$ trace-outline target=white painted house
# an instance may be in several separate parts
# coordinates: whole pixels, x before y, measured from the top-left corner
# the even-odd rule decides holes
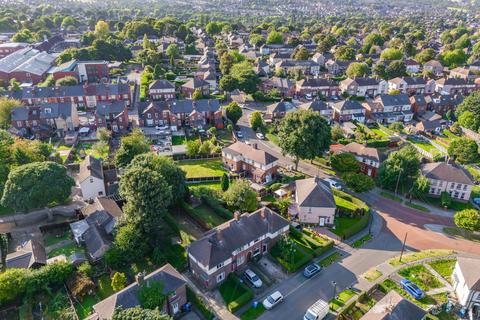
[[[435,197],[440,197],[442,192],[447,191],[453,199],[465,202],[469,201],[474,183],[469,173],[461,167],[443,162],[436,162],[434,163],[429,163],[422,165],[421,170],[422,174],[429,180],[430,185],[429,194]]]
[[[325,182],[316,176],[315,178],[311,178],[298,180],[295,181],[295,191],[294,202],[289,207],[289,215],[292,217],[297,217],[300,223],[310,224],[322,226],[327,225],[333,225],[335,216],[336,206],[333,194],[330,186]]]
[[[78,178],[78,183],[81,187],[83,199],[86,201],[92,201],[97,197],[101,197],[106,195],[102,161],[95,158],[91,156],[87,156],[85,160],[80,164],[80,172]]]
[[[478,319],[480,315],[480,259],[462,257],[458,257],[452,276],[453,286],[459,303],[468,310],[469,320]]]

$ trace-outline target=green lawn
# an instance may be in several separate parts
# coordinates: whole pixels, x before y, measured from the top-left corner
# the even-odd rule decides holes
[[[67,151],[71,149],[71,146],[60,145],[55,149],[58,151]]]
[[[371,128],[370,130],[374,133],[382,138],[388,138],[390,135],[387,133],[378,128]]]
[[[432,289],[439,288],[443,287],[443,285],[424,265],[420,264],[401,269],[398,273],[401,276],[409,280],[414,283],[420,288],[425,291],[428,291]]]
[[[74,242],[67,245],[54,250],[49,253],[48,254],[48,258],[51,258],[59,255],[64,254],[67,258],[76,251],[80,251],[82,250],[79,246],[78,248],[77,244]]]
[[[89,295],[84,297],[81,301],[75,304],[75,309],[79,319],[84,319],[86,318],[92,313],[93,309],[93,305],[100,301],[95,295]]]
[[[421,300],[417,300],[414,298],[409,294],[402,288],[401,288],[399,284],[390,279],[388,279],[381,283],[383,288],[385,288],[387,292],[391,290],[393,290],[397,291],[400,295],[409,300],[423,309],[428,309],[429,307],[438,303],[434,296],[427,296]]]
[[[253,291],[240,281],[234,274],[230,274],[223,282],[219,287],[219,291],[227,306],[232,312],[236,311],[239,307],[238,301],[243,302],[243,304],[247,303],[253,297]],[[248,301],[241,301],[245,299]],[[250,299],[246,299],[246,298],[250,297]]]
[[[278,136],[275,135],[271,133],[266,133],[265,136],[267,139],[276,145],[279,145],[279,140]]]
[[[331,310],[336,311],[343,307],[348,301],[356,295],[357,294],[353,291],[349,289],[343,291],[338,294],[338,298],[334,299],[331,300],[329,304]]]
[[[408,141],[426,151],[430,153],[437,151],[437,148],[434,146],[429,142],[422,140],[416,140],[412,138],[408,137],[410,138],[407,138]]]
[[[454,237],[468,240],[473,241],[480,242],[480,235],[476,234],[473,233],[473,232],[455,227],[444,227],[443,230],[445,233]]]
[[[450,281],[450,278],[452,274],[456,263],[456,259],[447,259],[443,260],[439,260],[430,262],[427,264],[432,267],[435,271],[448,281]]]
[[[101,299],[104,299],[110,296],[114,293],[114,291],[111,285],[111,279],[109,275],[105,274],[98,278],[98,288],[97,292]]]
[[[398,266],[403,264],[420,260],[427,258],[435,257],[439,257],[451,255],[455,252],[453,250],[439,249],[433,249],[431,250],[426,250],[417,252],[413,252],[409,253],[403,255],[402,260],[403,261],[399,261],[399,257],[395,257],[391,259],[388,261],[390,265],[394,266]]]
[[[364,278],[369,281],[372,282],[374,281],[383,275],[382,272],[379,271],[373,268],[369,270],[362,275],[363,277]]]
[[[252,320],[256,319],[262,315],[265,311],[266,310],[263,305],[264,304],[259,303],[255,309],[253,306],[248,309],[243,313],[240,315],[240,319],[243,320]]]
[[[217,130],[216,136],[217,140],[217,141],[221,142],[221,144],[225,145],[229,145],[232,141],[232,133],[229,131],[224,129],[222,130]]]
[[[335,252],[331,254],[319,261],[319,265],[323,267],[325,267],[341,259],[341,255],[339,252]]]
[[[219,216],[208,206],[204,204],[202,204],[194,208],[194,210],[203,221],[211,228],[215,227],[221,224],[226,221]]]
[[[383,197],[391,200],[396,201],[400,203],[402,203],[403,200],[399,197],[388,192],[382,191],[381,190],[380,195]]]
[[[361,219],[361,217],[352,217],[354,218],[340,216],[342,217],[336,217],[335,220],[335,229],[331,229],[334,233],[340,236],[344,235],[344,231],[352,227],[358,223]]]
[[[210,177],[215,176],[221,176],[227,171],[223,168],[223,164],[221,159],[209,159],[207,160],[194,160],[182,161],[178,162],[179,167],[186,172],[186,177],[189,178]]]
[[[409,207],[425,212],[430,212],[430,210],[429,209],[425,207],[412,202],[411,204],[409,201],[406,201],[404,204]]]
[[[365,242],[367,242],[372,239],[372,235],[370,234],[368,234],[355,241],[352,245],[352,247],[357,248],[361,247]]]
[[[186,139],[185,136],[172,136],[172,145],[176,146],[178,145],[182,145],[186,143]]]
[[[313,256],[301,248],[298,244],[294,242],[293,245],[294,250],[292,255],[286,256],[285,255],[280,246],[278,241],[273,247],[270,253],[288,272],[295,272],[309,262],[313,257]]]
[[[194,183],[188,184],[188,186],[190,190],[194,190],[201,187],[209,188],[215,190],[221,190],[221,183],[219,182],[203,182],[199,183]]]
[[[65,233],[54,235],[55,234],[51,234],[45,237],[44,240],[45,247],[47,247],[55,244],[65,240],[72,239],[71,235],[70,230],[68,230],[64,232]]]

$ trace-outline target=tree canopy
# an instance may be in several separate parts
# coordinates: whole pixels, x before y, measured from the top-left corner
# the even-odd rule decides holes
[[[378,184],[383,188],[391,190],[395,190],[397,185],[407,191],[409,190],[414,182],[418,177],[420,165],[420,160],[416,151],[413,146],[407,146],[397,151],[391,153],[388,157],[380,166],[377,175]]]
[[[479,231],[480,229],[480,215],[478,211],[474,209],[466,209],[461,211],[457,211],[454,216],[454,221],[456,225],[460,228],[470,231]]]
[[[236,124],[241,117],[243,113],[243,112],[239,105],[235,102],[231,102],[226,108],[226,115],[229,120],[232,121],[233,124]]]
[[[467,137],[460,137],[452,140],[448,148],[448,154],[460,163],[465,164],[475,163],[479,160],[478,145],[474,140]]]
[[[115,156],[115,161],[118,167],[126,167],[133,159],[137,155],[145,153],[150,151],[150,147],[142,131],[136,129],[129,135],[121,137],[120,146]]]
[[[223,197],[228,206],[233,208],[242,212],[251,212],[257,209],[258,203],[256,192],[251,188],[249,182],[246,180],[236,180],[229,186],[228,190],[224,193]]]

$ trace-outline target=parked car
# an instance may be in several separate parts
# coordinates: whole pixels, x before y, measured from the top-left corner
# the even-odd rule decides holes
[[[305,97],[305,99],[310,100],[312,100],[313,99],[312,94],[306,94]]]
[[[243,138],[243,135],[241,131],[237,131],[237,138]]]
[[[324,181],[328,183],[330,186],[330,187],[338,190],[342,190],[342,186],[336,181],[332,179],[328,178],[324,179]]]
[[[419,300],[423,299],[425,297],[425,293],[416,285],[410,281],[406,279],[402,279],[401,282],[401,286],[411,295],[416,299]]]
[[[478,198],[473,198],[473,202],[477,205],[480,205],[480,197],[476,197]]]
[[[303,274],[305,277],[309,278],[316,274],[317,273],[321,270],[321,268],[318,264],[314,263],[312,264],[311,264],[306,267],[305,268]]]
[[[307,311],[304,316],[304,320],[320,320],[325,318],[325,317],[329,312],[329,303],[321,299],[317,301],[307,310]]]
[[[261,280],[252,270],[248,269],[244,272],[244,274],[246,279],[256,288],[260,288],[262,285],[263,284]]]
[[[265,138],[265,136],[261,133],[256,133],[256,137],[261,140],[264,140]]]
[[[162,130],[166,130],[170,127],[166,126],[156,126],[155,128],[157,131]]]
[[[278,304],[283,301],[283,296],[279,291],[275,291],[275,292],[268,296],[262,303],[265,308],[265,309],[269,310],[271,309]]]

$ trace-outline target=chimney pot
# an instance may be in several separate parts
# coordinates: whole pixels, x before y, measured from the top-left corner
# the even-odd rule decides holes
[[[135,280],[138,284],[142,284],[144,281],[145,275],[145,271],[141,272],[140,271],[137,275],[136,273]]]
[[[239,211],[235,211],[234,214],[234,219],[237,221],[239,221],[241,216],[241,212]]]

